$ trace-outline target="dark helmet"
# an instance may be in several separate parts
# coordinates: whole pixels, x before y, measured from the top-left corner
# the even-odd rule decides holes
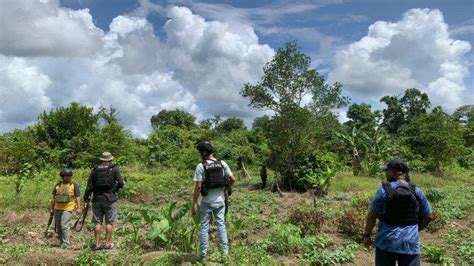
[[[60,171],[59,175],[62,177],[68,176],[72,176],[73,174],[72,170],[69,168],[64,168]]]
[[[196,148],[201,153],[205,151],[206,152],[210,154],[213,153],[214,149],[214,148],[210,142],[208,141],[203,141],[199,143]]]

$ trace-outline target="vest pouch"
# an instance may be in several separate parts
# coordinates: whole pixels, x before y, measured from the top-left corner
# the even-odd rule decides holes
[[[62,193],[56,193],[54,196],[55,202],[60,203],[68,203],[73,200],[71,200],[71,196],[69,194],[68,189],[64,189],[66,190]]]

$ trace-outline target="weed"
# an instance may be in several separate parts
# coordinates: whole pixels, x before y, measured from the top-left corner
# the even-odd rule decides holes
[[[261,247],[268,251],[276,254],[280,254],[287,255],[293,253],[297,253],[301,249],[303,242],[301,235],[301,229],[297,226],[290,224],[274,224],[272,228],[272,232],[268,238],[260,243]]]
[[[111,262],[109,262],[109,254],[105,252],[94,252],[90,250],[84,250],[75,258],[74,263],[76,265],[88,265],[101,266],[106,265]]]
[[[447,252],[444,248],[433,245],[423,245],[422,250],[422,255],[430,262],[437,263],[441,263],[447,261],[445,260],[449,260],[447,256]]]
[[[344,246],[337,249],[333,252],[329,252],[316,248],[309,246],[305,248],[304,255],[304,261],[311,265],[329,265],[349,262],[353,261],[357,253],[357,249],[359,248],[359,244],[352,242],[347,242]]]
[[[301,206],[294,209],[291,213],[289,217],[289,223],[299,226],[303,235],[314,234],[319,232],[324,222],[324,214],[316,209]]]
[[[7,261],[11,259],[16,259],[18,258],[27,252],[29,248],[28,246],[21,244],[19,245],[12,246],[8,245],[0,245],[0,254],[4,254],[5,256],[3,259]]]

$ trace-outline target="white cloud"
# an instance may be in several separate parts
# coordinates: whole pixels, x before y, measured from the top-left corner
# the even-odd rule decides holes
[[[0,24],[0,53],[8,55],[25,56],[42,56],[46,55],[61,56],[79,56],[88,55],[94,52],[100,45],[100,39],[103,34],[102,30],[95,27],[88,9],[77,10],[73,10],[65,8],[59,8],[59,1],[53,0],[48,1],[12,0],[5,0],[1,2],[0,11],[0,17],[2,22]]]
[[[22,46],[0,44],[0,99],[8,99],[8,104],[0,105],[0,131],[4,132],[32,123],[41,111],[67,105],[72,101],[94,107],[113,105],[118,111],[120,121],[137,136],[144,136],[150,131],[150,117],[163,109],[181,108],[201,118],[217,114],[225,116],[242,116],[249,119],[256,115],[247,106],[247,102],[238,93],[245,82],[256,82],[261,77],[263,65],[272,58],[274,51],[267,45],[259,45],[257,35],[249,25],[232,26],[218,21],[207,21],[184,7],[168,7],[165,14],[169,19],[164,28],[167,36],[165,41],[160,40],[154,33],[152,24],[136,14],[144,14],[159,7],[150,6],[127,15],[122,15],[113,19],[109,32],[103,32],[92,24],[92,18],[87,9],[76,11],[60,7],[57,2],[46,1],[42,2],[24,1],[15,6],[14,1],[2,6],[2,15],[14,11],[18,17],[28,18],[21,26],[14,25],[18,20],[5,21],[0,27],[11,30],[18,28],[24,33],[8,36],[11,43],[30,42]],[[29,26],[39,23],[38,34],[32,33]],[[67,35],[58,23],[72,31],[73,35]],[[36,22],[49,21],[47,24]],[[38,38],[38,43],[31,39]]]
[[[0,116],[0,128],[11,126],[25,125],[33,123],[41,112],[52,107],[51,101],[47,95],[47,91],[51,85],[51,81],[49,77],[41,73],[36,67],[30,66],[22,59],[14,58],[10,58],[0,55]]]
[[[428,93],[433,105],[442,105],[446,110],[451,111],[455,108],[472,100],[469,90],[464,83],[464,79],[468,76],[468,63],[465,57],[471,48],[469,42],[452,39],[442,14],[439,10],[422,9],[411,9],[404,14],[401,20],[394,23],[382,21],[377,21],[369,27],[368,34],[360,40],[338,51],[335,57],[335,67],[329,76],[330,81],[340,81],[352,96],[368,98],[372,100],[377,100],[384,95],[401,94],[407,88],[416,87]]]

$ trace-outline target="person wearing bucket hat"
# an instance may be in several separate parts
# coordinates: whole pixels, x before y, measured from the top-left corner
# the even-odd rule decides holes
[[[102,162],[92,170],[88,180],[87,187],[84,196],[84,201],[89,202],[92,194],[92,206],[93,216],[92,221],[95,225],[95,250],[103,249],[112,249],[113,245],[111,241],[113,227],[117,220],[117,195],[119,190],[125,186],[124,182],[118,167],[111,162],[114,158],[110,152],[104,151],[98,159]],[[105,219],[106,229],[105,244],[101,246],[101,242],[102,225]]]
[[[420,254],[419,231],[423,230],[433,219],[432,211],[429,203],[423,192],[411,182],[409,174],[409,167],[403,160],[397,159],[392,159],[387,164],[382,167],[385,172],[387,182],[383,182],[370,204],[363,238],[366,245],[372,244],[371,232],[378,218],[379,222],[377,234],[375,238],[375,245],[376,249],[375,260],[375,265],[395,265],[398,261],[398,265],[420,265]]]

